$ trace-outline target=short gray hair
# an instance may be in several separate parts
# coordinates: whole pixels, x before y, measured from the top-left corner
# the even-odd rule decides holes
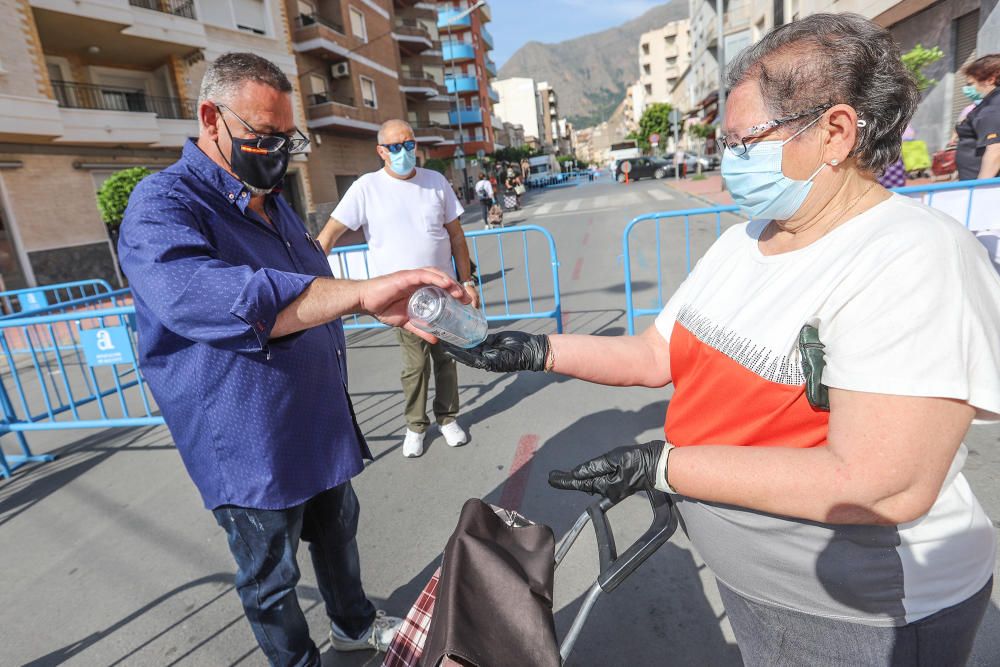
[[[377,142],[380,144],[386,143],[385,134],[390,128],[399,125],[405,127],[413,135],[413,128],[407,121],[400,119],[391,119],[382,123],[377,134]]]
[[[293,91],[292,85],[284,73],[272,62],[258,55],[247,52],[230,52],[222,55],[208,66],[201,84],[199,99],[199,103],[207,101],[221,101],[226,102],[232,99],[243,84],[251,81],[263,84],[287,94]]]
[[[899,159],[903,133],[916,108],[919,98],[915,83],[901,60],[898,46],[888,31],[862,16],[850,13],[827,14],[812,15],[776,28],[739,54],[730,65],[727,79],[730,89],[751,80],[756,82],[766,105],[777,116],[790,115],[818,107],[846,104],[854,108],[865,124],[859,128],[857,142],[852,153],[862,168],[877,174]],[[801,125],[813,119],[807,116],[797,123]]]

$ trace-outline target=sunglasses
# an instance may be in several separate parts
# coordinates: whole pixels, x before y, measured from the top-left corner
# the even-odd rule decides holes
[[[416,142],[413,140],[408,140],[400,143],[384,144],[378,144],[387,149],[390,153],[395,154],[404,149],[408,151],[414,150],[416,146]]]

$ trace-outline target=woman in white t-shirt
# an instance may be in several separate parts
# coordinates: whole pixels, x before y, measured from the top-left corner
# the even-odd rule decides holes
[[[715,243],[647,331],[637,337],[541,336],[502,331],[471,351],[450,352],[464,363],[494,371],[549,370],[607,385],[673,386],[663,441],[623,446],[549,479],[553,486],[602,494],[615,500],[652,487],[672,493],[687,534],[715,576],[746,665],[960,665],[966,661],[990,597],[996,552],[994,530],[960,471],[967,453],[962,441],[972,420],[1000,420],[1000,281],[976,240],[955,220],[880,187],[873,176],[900,155],[901,135],[919,99],[890,33],[858,15],[817,14],[777,28],[737,57],[730,67],[730,95],[722,131],[722,170],[728,189],[752,222],[732,227]]]

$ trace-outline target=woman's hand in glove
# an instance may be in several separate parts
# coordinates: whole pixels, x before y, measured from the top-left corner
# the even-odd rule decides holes
[[[534,335],[516,331],[504,331],[489,335],[479,346],[468,349],[459,348],[442,342],[446,353],[457,361],[474,368],[496,372],[510,372],[526,370],[543,372],[549,352],[549,343],[547,335]]]
[[[606,497],[616,503],[639,491],[654,491],[657,471],[664,448],[664,441],[652,441],[644,444],[619,447],[576,466],[570,472],[556,471],[550,472],[548,480],[550,486],[558,489],[582,491]]]

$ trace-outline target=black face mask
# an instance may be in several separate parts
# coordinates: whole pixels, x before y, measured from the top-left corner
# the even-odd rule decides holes
[[[234,138],[224,118],[223,123],[232,144],[228,162],[235,175],[245,184],[258,191],[253,194],[266,194],[281,184],[287,171],[290,155],[287,140],[283,147],[275,151],[269,151],[258,146],[260,138],[242,139]],[[221,149],[216,141],[217,148]]]
[[[290,158],[290,152],[284,148],[271,152],[256,146],[257,139],[233,139],[229,160],[231,168],[240,180],[253,188],[264,191],[270,191],[281,184],[287,170]]]

